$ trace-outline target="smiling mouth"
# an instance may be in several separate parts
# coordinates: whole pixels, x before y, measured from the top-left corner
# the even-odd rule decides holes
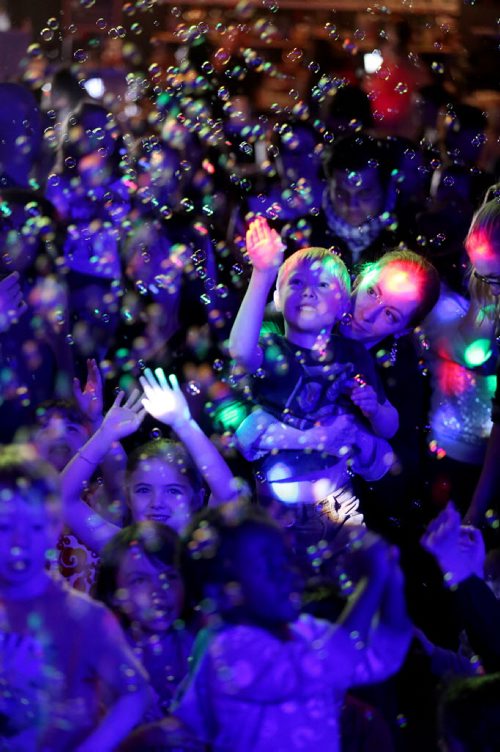
[[[164,522],[168,521],[171,517],[171,515],[169,514],[150,514],[147,516],[148,520],[160,522]]]

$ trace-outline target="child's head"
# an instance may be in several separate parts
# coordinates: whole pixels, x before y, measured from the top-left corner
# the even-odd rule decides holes
[[[349,310],[350,282],[349,274],[343,261],[329,250],[322,248],[305,248],[291,255],[281,266],[278,274],[276,290],[274,299],[277,309],[282,312],[285,322],[286,328],[311,333],[331,330],[335,323]]]
[[[51,467],[40,459],[33,447],[17,445],[0,447],[0,590],[2,594],[20,597],[24,594],[31,592],[32,585],[44,577],[47,552],[54,547],[60,530],[60,502],[58,476]]]
[[[56,400],[43,403],[36,409],[36,419],[37,423],[33,436],[33,441],[42,458],[51,464],[58,472],[62,470],[89,438],[89,431],[77,406],[67,401]]]
[[[173,529],[160,523],[150,521],[133,524],[116,534],[103,550],[97,584],[96,596],[118,614],[125,627],[137,628],[140,632],[151,633],[165,632],[180,618],[184,605],[184,586],[179,570],[180,540]]]
[[[280,628],[298,616],[299,596],[295,588],[296,580],[282,530],[261,510],[246,504],[232,503],[204,511],[193,523],[185,540],[185,571],[189,590],[200,599],[206,599],[206,603],[226,620],[235,623],[249,623],[272,629]]]
[[[185,528],[194,512],[200,509],[203,503],[205,490],[202,479],[183,445],[167,439],[156,439],[138,448],[129,455],[127,465],[127,495],[133,521],[138,522],[149,520],[167,524],[179,532]]]

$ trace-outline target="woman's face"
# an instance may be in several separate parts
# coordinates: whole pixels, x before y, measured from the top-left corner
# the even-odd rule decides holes
[[[187,474],[182,473],[175,465],[161,458],[148,458],[140,461],[135,470],[130,474],[127,485],[129,502],[132,516],[134,522],[140,522],[146,520],[152,520],[168,525],[178,532],[182,532],[190,520],[192,510],[198,507],[198,496],[193,489]]]
[[[419,281],[400,262],[380,268],[376,267],[363,274],[353,295],[352,321],[345,327],[345,333],[348,337],[362,342],[367,348],[390,336],[406,334],[412,327],[411,321],[421,297]]]
[[[354,227],[364,224],[370,219],[379,215],[384,210],[385,197],[378,171],[375,167],[367,167],[358,171],[334,170],[330,185],[330,197],[335,213],[348,224]]]
[[[184,587],[181,576],[175,567],[156,562],[147,555],[140,545],[134,545],[127,551],[120,564],[117,575],[117,591],[115,595],[116,606],[137,626],[143,631],[150,632],[166,631],[180,617],[184,602]]]

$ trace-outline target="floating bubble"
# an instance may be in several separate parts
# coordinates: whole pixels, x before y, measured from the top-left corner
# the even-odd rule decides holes
[[[101,17],[96,21],[96,25],[100,30],[104,30],[105,29],[107,25],[107,21],[103,18]]]
[[[220,65],[227,65],[230,59],[230,54],[228,50],[224,48],[220,48],[215,52],[214,57],[215,61]]]
[[[83,8],[88,9],[94,6],[96,0],[80,0],[80,4]]]
[[[186,391],[190,394],[194,396],[199,395],[201,392],[201,388],[199,383],[195,381],[189,381],[186,386]]]
[[[34,58],[39,57],[43,55],[42,50],[40,45],[36,43],[32,44],[30,44],[27,49],[27,55],[32,58]]]
[[[303,50],[299,48],[293,48],[291,51],[286,54],[286,59],[292,62],[297,62],[301,60],[303,56]]]
[[[136,22],[132,24],[130,28],[131,32],[135,34],[136,35],[138,35],[142,33],[143,29],[140,23]]]
[[[150,435],[151,439],[153,440],[157,440],[161,438],[162,437],[162,433],[160,428],[156,427],[151,430]]]
[[[58,30],[59,28],[59,22],[56,18],[52,17],[47,20],[47,25],[50,29],[54,30]]]
[[[75,61],[79,63],[83,63],[87,61],[88,57],[88,56],[87,52],[83,49],[78,49],[74,52],[73,56]]]
[[[404,82],[398,82],[394,88],[395,92],[402,95],[408,93],[408,85]]]
[[[52,41],[54,37],[54,33],[50,28],[46,27],[41,30],[40,35],[43,41],[48,42]]]

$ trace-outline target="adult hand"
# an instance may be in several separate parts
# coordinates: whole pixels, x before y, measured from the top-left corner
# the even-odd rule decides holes
[[[73,378],[73,393],[76,401],[82,414],[94,425],[102,419],[103,409],[103,395],[102,378],[95,359],[87,359],[87,379],[83,392],[78,378]]]
[[[264,272],[277,271],[283,261],[285,247],[278,232],[270,228],[264,217],[259,217],[250,224],[246,234],[246,248],[254,269]]]
[[[451,586],[459,583],[472,575],[483,577],[484,570],[485,552],[484,542],[480,531],[476,528],[461,525],[460,515],[451,502],[445,508],[429,525],[421,540],[422,547],[434,556],[444,576],[446,583]]]
[[[181,390],[176,376],[172,374],[167,377],[162,368],[157,368],[154,373],[150,369],[146,369],[139,380],[144,391],[144,397],[141,402],[146,411],[156,419],[171,426],[174,430],[187,423],[191,420],[190,410],[185,397]]]
[[[335,417],[330,423],[312,428],[308,432],[310,436],[315,438],[317,449],[340,458],[348,458],[352,453],[352,448],[356,441],[356,422],[354,417],[347,414]]]

